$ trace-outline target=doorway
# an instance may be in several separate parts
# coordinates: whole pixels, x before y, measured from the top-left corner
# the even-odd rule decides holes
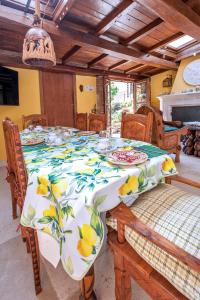
[[[123,81],[109,80],[107,86],[107,105],[106,109],[108,117],[108,125],[110,128],[111,133],[115,135],[119,135],[121,130],[121,124],[122,112],[135,113],[140,106],[149,103],[149,84],[147,80],[140,81],[136,82],[129,82]]]

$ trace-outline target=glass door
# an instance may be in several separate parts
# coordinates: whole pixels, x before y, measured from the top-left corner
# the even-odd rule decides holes
[[[147,104],[149,104],[150,100],[150,83],[149,79],[148,79],[140,81],[136,82],[135,81],[134,96],[134,112],[136,112],[140,106]]]
[[[107,97],[108,101],[107,102],[106,109],[108,117],[108,125],[111,129],[111,133],[114,134],[120,134],[121,126],[121,122],[122,112],[126,111],[127,112],[133,112],[134,105],[133,104],[133,91],[134,85],[132,82],[116,81],[109,80],[109,83],[106,90],[107,90]]]

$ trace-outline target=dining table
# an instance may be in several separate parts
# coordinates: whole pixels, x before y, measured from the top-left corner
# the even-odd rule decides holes
[[[167,152],[145,142],[115,137],[104,138],[95,133],[81,132],[74,128],[56,126],[58,127],[48,127],[25,129],[20,134],[23,147],[23,153],[28,175],[28,181],[27,190],[20,222],[23,226],[37,229],[39,248],[42,255],[56,268],[60,260],[68,275],[75,280],[82,280],[91,269],[101,249],[105,237],[104,226],[101,215],[123,202],[129,206],[143,193],[155,187],[167,177],[177,173],[173,160]],[[125,151],[134,150],[145,153],[146,160],[137,164],[130,163],[124,164],[110,160],[109,154],[118,149]],[[62,143],[53,142],[52,136],[64,136]],[[105,143],[109,144],[108,151],[101,151],[101,146]],[[32,140],[36,143],[28,143]]]

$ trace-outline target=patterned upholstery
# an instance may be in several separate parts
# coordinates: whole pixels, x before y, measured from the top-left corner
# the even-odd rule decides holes
[[[131,208],[135,215],[141,219],[146,224],[160,234],[172,242],[192,255],[200,259],[200,196],[191,195],[173,186],[165,184],[160,184],[159,186],[150,191],[140,195],[140,196],[134,203]],[[167,279],[178,290],[188,298],[194,300],[200,300],[200,275],[181,262],[171,256],[157,246],[145,239],[128,227],[126,227],[125,237],[127,241],[142,258],[150,265]],[[117,230],[117,222],[112,218],[107,218],[107,224]]]

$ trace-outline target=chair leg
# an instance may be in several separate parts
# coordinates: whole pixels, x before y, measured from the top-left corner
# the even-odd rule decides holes
[[[16,219],[17,217],[17,200],[16,200],[14,188],[13,183],[10,183],[11,190],[12,204],[12,215],[13,219]]]
[[[116,300],[131,300],[131,278],[127,271],[126,270],[125,263],[125,259],[116,251],[114,251],[114,259],[115,279],[115,292]]]
[[[175,162],[179,163],[180,161],[180,155],[181,147],[179,144],[176,148],[176,151]]]
[[[81,282],[81,294],[79,298],[79,300],[97,300],[96,296],[93,289],[94,285],[94,266],[92,266],[88,272],[84,277]]]
[[[38,243],[37,234],[36,230],[32,229],[33,228],[26,227],[26,230],[29,244],[30,250],[32,257],[33,272],[34,278],[35,289],[36,295],[40,293],[42,290],[41,286],[40,273],[40,265],[39,248]]]

